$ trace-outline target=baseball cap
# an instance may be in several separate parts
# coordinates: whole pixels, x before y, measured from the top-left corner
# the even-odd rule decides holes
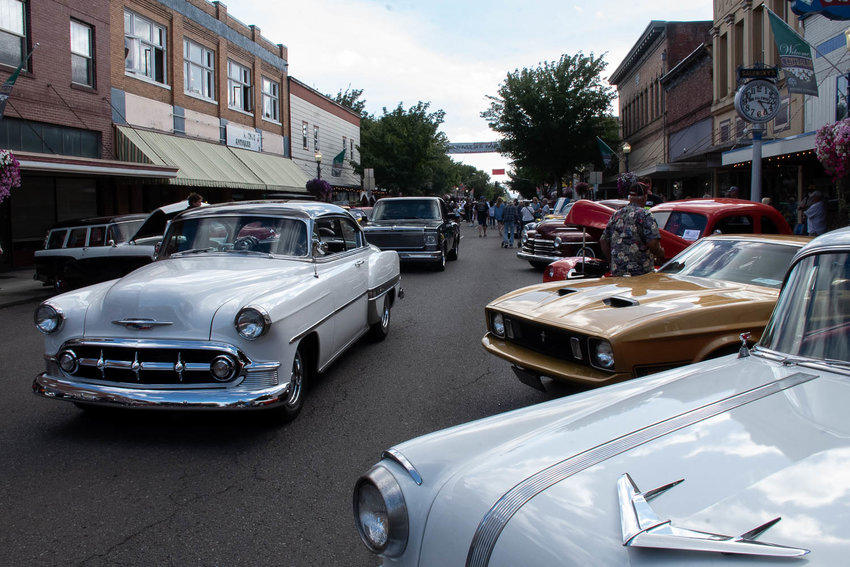
[[[631,185],[629,189],[629,196],[641,197],[645,195],[645,187],[643,183],[637,182]]]

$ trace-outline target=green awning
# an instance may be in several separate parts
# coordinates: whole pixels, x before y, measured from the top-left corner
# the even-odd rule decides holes
[[[307,175],[290,159],[275,155],[233,148],[224,145],[123,126],[117,126],[116,144],[118,159],[178,168],[177,177],[168,180],[168,184],[184,186],[281,191],[306,193]]]

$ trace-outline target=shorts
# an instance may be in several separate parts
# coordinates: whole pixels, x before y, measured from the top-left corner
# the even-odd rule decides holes
[[[477,218],[479,223],[477,224],[486,226],[489,216],[488,212],[484,211],[482,212],[478,212]]]

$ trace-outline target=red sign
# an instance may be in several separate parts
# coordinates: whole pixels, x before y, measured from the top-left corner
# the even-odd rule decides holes
[[[492,175],[505,175],[505,169],[493,169],[492,171]]]

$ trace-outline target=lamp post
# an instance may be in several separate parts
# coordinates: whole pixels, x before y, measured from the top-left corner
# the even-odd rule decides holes
[[[625,172],[628,173],[629,171],[629,155],[631,151],[631,147],[629,143],[625,142],[622,147],[622,150],[624,154],[625,160]]]
[[[321,165],[322,155],[320,151],[316,149],[314,156],[314,158],[317,164],[317,178],[321,180]]]

